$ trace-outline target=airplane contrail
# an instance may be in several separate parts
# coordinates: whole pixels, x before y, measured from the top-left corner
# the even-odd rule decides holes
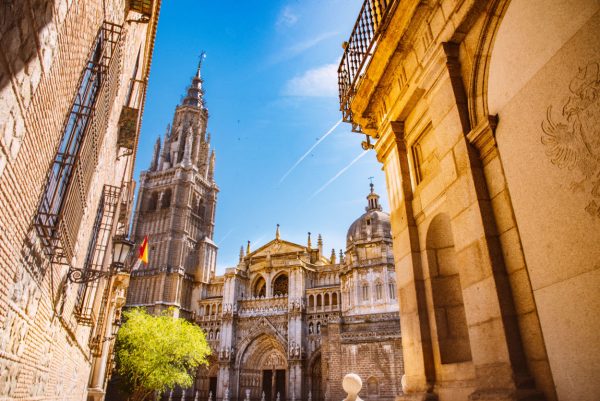
[[[338,178],[353,165],[357,162],[364,156],[369,152],[365,150],[361,153],[346,166],[343,168],[320,188],[309,197],[308,200],[310,200],[313,198],[325,189],[331,184]]]
[[[341,119],[333,125],[323,136],[319,138],[317,142],[311,146],[309,150],[298,159],[295,163],[282,177],[279,182],[280,185],[285,179],[303,160],[328,136],[341,124],[342,120]]]
[[[219,242],[215,245],[219,246],[233,231],[235,231],[236,228],[235,227],[231,229],[219,240]]]

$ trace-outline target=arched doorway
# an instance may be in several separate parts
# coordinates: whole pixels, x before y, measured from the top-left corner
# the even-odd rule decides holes
[[[265,401],[276,401],[278,393],[280,401],[285,401],[287,394],[287,373],[288,369],[285,349],[278,339],[271,335],[263,334],[254,339],[246,348],[238,364],[239,372],[239,383],[238,394],[240,399],[245,398],[246,390],[250,390],[250,399],[261,399],[263,392]]]

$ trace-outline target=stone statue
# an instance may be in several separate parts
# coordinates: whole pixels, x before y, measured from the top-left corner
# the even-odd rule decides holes
[[[264,391],[262,392],[261,401],[266,401],[265,396],[265,392]]]
[[[195,393],[194,401],[199,401],[199,392],[197,389]]]
[[[209,393],[208,401],[213,401],[213,395],[211,390]]]
[[[308,394],[308,400],[306,401],[312,401],[312,393],[310,390]]]
[[[245,396],[246,394],[244,401],[250,401],[250,389],[246,389],[245,392]]]
[[[277,394],[276,401],[280,401],[280,394],[278,391]]]
[[[184,389],[183,388],[181,399],[181,401],[185,401],[186,390]]]

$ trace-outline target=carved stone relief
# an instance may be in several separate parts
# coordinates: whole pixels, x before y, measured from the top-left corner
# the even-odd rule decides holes
[[[541,124],[543,132],[541,139],[542,144],[546,147],[546,154],[552,163],[560,168],[576,172],[576,177],[569,187],[573,193],[588,193],[589,199],[585,211],[593,217],[600,218],[600,64],[596,61],[588,64],[580,69],[575,77],[570,81],[569,88],[570,93],[562,103],[562,109],[558,118],[552,110],[552,105],[548,107],[546,119]]]

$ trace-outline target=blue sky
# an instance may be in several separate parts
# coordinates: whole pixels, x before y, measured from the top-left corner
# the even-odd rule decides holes
[[[362,2],[354,0],[319,0],[223,2],[192,0],[163,1],[161,11],[135,175],[149,166],[155,138],[163,133],[195,70],[202,50],[208,53],[202,68],[206,101],[210,116],[208,127],[216,154],[216,180],[220,190],[217,207],[215,241],[219,246],[217,273],[237,263],[240,246],[251,240],[253,250],[274,238],[276,225],[280,223],[282,239],[305,244],[308,230],[313,233],[313,245],[319,232],[323,235],[326,253],[345,247],[345,234],[350,224],[364,212],[369,179],[372,175],[385,211],[387,207],[384,176],[372,150],[360,158],[362,136],[351,132],[349,124],[341,123],[325,138],[290,172],[290,168],[340,120],[336,76],[337,66],[342,54],[341,43],[348,39]]]

